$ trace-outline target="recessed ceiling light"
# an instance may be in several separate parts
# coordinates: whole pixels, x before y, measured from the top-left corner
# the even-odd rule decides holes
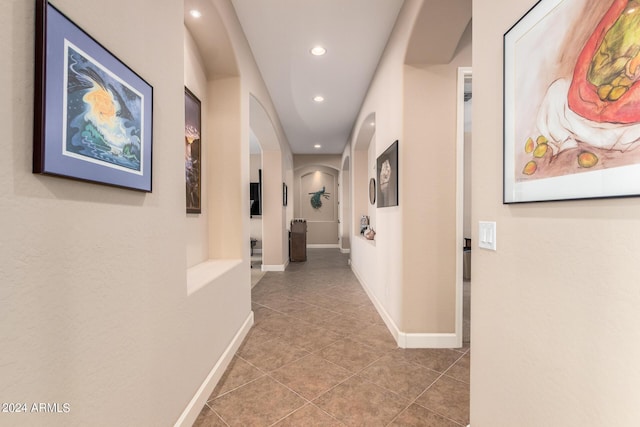
[[[324,101],[324,97],[323,97],[319,95],[313,98],[314,101],[319,103]]]
[[[371,122],[370,124],[371,126],[375,126],[375,122]]]
[[[312,55],[317,56],[321,56],[325,54],[326,53],[326,49],[321,46],[314,46],[310,51]]]
[[[315,143],[314,148],[319,149],[322,147],[320,144],[316,144]]]
[[[192,17],[196,18],[200,18],[202,15],[203,14],[199,11],[195,9],[194,9],[189,12]]]

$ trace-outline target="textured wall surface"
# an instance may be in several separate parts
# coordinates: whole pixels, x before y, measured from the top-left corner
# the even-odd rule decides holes
[[[0,100],[0,125],[4,135],[0,142],[4,155],[0,157],[0,301],[0,394],[2,402],[70,403],[68,414],[0,414],[1,425],[173,425],[250,312],[248,264],[233,270],[191,296],[187,296],[184,161],[184,45],[182,2],[164,2],[161,8],[152,0],[116,0],[108,2],[87,2],[79,0],[58,0],[54,4],[154,86],[153,171],[153,194],[31,174],[33,98],[34,1],[6,0],[0,2],[0,51],[5,59],[0,66],[0,87],[5,95]]]
[[[638,247],[635,243],[640,237],[640,200],[636,198],[502,205],[502,35],[534,4],[527,0],[480,0],[473,3],[473,152],[472,169],[474,238],[479,220],[497,222],[497,252],[473,248],[471,400],[471,425],[475,427],[496,426],[636,426],[640,415],[638,401],[640,342],[640,301]]]

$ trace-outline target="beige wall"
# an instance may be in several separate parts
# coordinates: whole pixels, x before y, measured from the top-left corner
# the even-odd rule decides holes
[[[289,203],[293,205],[292,217],[308,219],[307,245],[339,245],[339,223],[338,223],[340,192],[338,185],[340,181],[340,171],[342,167],[342,159],[340,155],[296,155],[292,158],[294,163],[293,186],[289,191],[290,199]],[[322,185],[315,189],[304,188],[304,180],[309,178],[309,174],[318,171],[331,176],[331,189],[327,188],[327,192],[332,193],[329,200],[323,199],[323,208],[317,212],[310,207],[309,192],[321,189]]]
[[[363,192],[366,199],[366,208],[367,216],[369,216],[369,224],[372,229],[377,230],[376,216],[377,208],[377,200],[372,205],[369,196],[369,187],[370,179],[373,178],[376,180],[376,194],[379,183],[377,181],[377,164],[376,145],[375,132],[372,136],[367,154],[367,176],[365,181],[361,183]]]
[[[339,193],[340,201],[340,223],[339,227],[340,241],[340,248],[343,253],[349,252],[351,247],[351,219],[352,215],[351,211],[352,201],[351,176],[351,160],[349,157],[341,158],[342,166],[340,172],[340,189]]]
[[[34,1],[7,1],[0,3],[0,51],[6,60],[0,66],[0,86],[4,95],[0,101],[0,125],[4,133],[1,143],[5,155],[0,158],[0,202],[2,243],[0,247],[0,326],[0,394],[6,402],[70,402],[69,414],[3,414],[1,423],[12,425],[173,425],[250,313],[248,270],[232,269],[215,283],[187,297],[186,274],[187,263],[202,255],[200,250],[189,252],[190,239],[185,212],[184,155],[181,142],[184,137],[184,33],[182,4],[168,2],[160,8],[151,0],[118,0],[88,4],[79,0],[59,0],[55,4],[154,87],[153,154],[153,194],[31,174],[33,98]]]
[[[242,147],[240,165],[243,175],[246,179],[241,188],[241,201],[249,200],[249,129],[253,130],[260,141],[262,151],[264,204],[263,209],[263,268],[279,270],[284,269],[288,261],[288,234],[285,224],[288,212],[282,205],[282,184],[292,172],[293,160],[286,136],[268,92],[234,10],[230,0],[211,0],[220,12],[222,19],[226,26],[242,78],[242,83],[239,88],[240,100],[240,119]],[[250,219],[248,213],[248,202],[245,213],[237,216],[243,220],[243,234],[238,244],[243,248],[244,257],[248,259],[250,248]]]
[[[471,28],[469,27],[461,40],[458,52],[450,63],[445,65],[405,66],[404,105],[404,138],[400,145],[401,196],[404,206],[402,219],[403,227],[404,255],[402,259],[403,279],[403,314],[402,329],[406,332],[455,333],[455,307],[456,251],[462,251],[462,242],[456,242],[456,193],[457,71],[458,67],[471,65]]]
[[[450,345],[455,334],[456,258],[455,220],[456,216],[456,97],[457,67],[471,65],[471,32],[466,33],[452,61],[445,65],[404,65],[406,47],[423,2],[407,0],[404,4],[355,126],[353,140],[357,140],[367,124],[367,118],[374,112],[376,121],[373,156],[352,145],[351,150],[354,160],[354,178],[360,181],[367,176],[377,157],[395,141],[399,139],[399,206],[375,209],[376,244],[355,239],[352,250],[353,268],[373,296],[389,327],[401,346],[427,346]],[[356,208],[364,211],[368,203],[368,187],[354,182]],[[361,212],[354,212],[354,231],[358,222]],[[367,170],[363,172],[360,159],[367,162]]]
[[[262,154],[251,154],[250,157],[250,182],[259,182],[259,171],[262,167]]]
[[[0,86],[6,95],[0,101],[3,155],[0,161],[0,230],[3,237],[0,252],[0,393],[7,402],[69,402],[70,414],[30,414],[0,421],[12,425],[172,425],[182,416],[193,421],[201,406],[190,409],[202,386],[213,387],[218,361],[224,370],[224,355],[245,323],[251,321],[250,295],[248,190],[249,186],[249,96],[253,93],[272,117],[280,148],[278,187],[293,167],[285,136],[229,0],[213,0],[230,37],[242,77],[220,76],[204,83],[202,64],[192,40],[185,34],[182,2],[164,4],[161,9],[151,0],[116,0],[100,3],[71,0],[58,0],[57,6],[153,86],[153,193],[144,193],[31,174],[34,19],[34,2],[6,1],[0,4],[0,51],[6,60],[0,66]],[[186,83],[203,102],[203,135],[205,161],[203,214],[195,218],[185,214],[184,155],[184,89]],[[187,274],[206,260],[233,259],[221,273],[213,276],[199,288],[188,288]],[[281,212],[274,228],[281,263],[285,256],[286,230]]]
[[[242,239],[249,219],[245,213],[248,209],[249,192],[248,169],[242,170],[240,165],[248,165],[248,146],[243,137],[241,98],[241,89],[242,83],[239,77],[209,80],[208,91],[211,107],[206,121],[212,129],[213,141],[209,148],[207,158],[211,172],[208,176],[209,194],[209,214],[208,218],[210,233],[209,237],[210,259],[241,259],[249,246],[249,239]],[[231,144],[227,141],[238,141]]]
[[[401,266],[403,254],[402,231],[402,211],[404,207],[403,199],[406,195],[400,187],[400,205],[376,210],[376,242],[370,242],[359,236],[359,217],[368,211],[368,182],[369,172],[367,140],[371,138],[369,121],[375,116],[375,157],[379,156],[395,139],[400,141],[400,154],[403,149],[403,71],[404,55],[414,21],[422,4],[420,0],[407,0],[399,13],[398,19],[383,54],[356,122],[348,149],[354,162],[353,172],[354,206],[354,221],[352,231],[354,237],[351,250],[352,268],[371,296],[397,339],[403,321],[402,298],[403,287]],[[399,167],[402,171],[403,165],[401,159]]]
[[[338,193],[339,171],[330,167],[309,165],[297,167],[294,172],[294,185],[292,193],[294,200],[294,217],[307,219],[307,245],[337,245],[339,236],[338,225]],[[321,190],[323,186],[328,194],[329,199],[321,198],[322,206],[319,210],[311,207],[310,202],[311,195],[309,193]],[[299,164],[296,159],[295,165]],[[338,156],[338,165],[340,159]]]
[[[255,247],[257,249],[262,249],[262,216],[253,215],[250,221],[250,237],[258,240]],[[250,157],[250,182],[259,182],[259,171],[262,167],[262,154],[252,154]]]
[[[497,221],[497,252],[473,248],[473,271],[471,393],[471,425],[475,427],[494,426],[636,426],[640,417],[638,394],[640,371],[636,368],[640,355],[640,298],[637,242],[640,238],[640,198],[502,205],[502,36],[533,4],[525,0],[478,0],[473,2],[474,25],[473,30],[473,210],[474,234],[476,238],[478,220]]]
[[[208,196],[209,188],[208,184],[209,168],[204,166],[201,171],[201,214],[186,214],[187,258],[187,266],[190,267],[209,259]],[[201,113],[203,119],[208,116],[207,82],[201,57],[194,40],[185,27],[184,34],[184,74],[185,86],[201,100]],[[209,130],[206,120],[202,121],[202,160],[206,160],[209,145]]]
[[[324,171],[319,168],[300,174],[300,217],[305,218],[309,221],[337,221],[337,196],[336,192],[337,188],[337,172],[331,169]],[[311,204],[311,200],[315,194],[310,194],[321,191],[324,188],[324,195],[319,198],[321,206],[315,209]]]
[[[276,151],[263,151],[263,164],[270,166],[263,169],[263,213],[262,217],[263,221],[263,268],[270,269],[283,269],[288,262],[288,235],[285,222],[286,218],[285,213],[285,208],[282,202],[282,183],[284,182],[283,165],[283,160],[280,152]]]
[[[293,157],[294,165],[293,164],[295,170],[304,166],[315,166],[317,165],[330,167],[337,170],[340,170],[342,165],[341,162],[341,155],[296,155]]]
[[[368,195],[368,182],[372,168],[369,162],[369,150],[359,150],[353,152],[352,159],[353,164],[352,168],[353,190],[352,197],[353,211],[353,216],[352,220],[353,224],[351,232],[354,237],[360,236],[360,220],[363,215],[370,216],[376,208],[370,205]]]

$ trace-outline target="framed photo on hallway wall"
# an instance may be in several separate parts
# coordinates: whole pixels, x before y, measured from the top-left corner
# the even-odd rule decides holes
[[[377,159],[377,208],[397,206],[399,202],[398,195],[398,140],[395,140]]]
[[[640,10],[636,1],[620,0],[541,0],[504,34],[504,203],[513,203],[634,196],[640,195],[640,40],[638,29]]]
[[[153,88],[142,78],[46,0],[36,0],[34,140],[33,172],[149,192],[152,188],[152,122]]]
[[[287,183],[283,183],[283,206],[285,206],[285,208],[288,204],[288,188],[286,184]]]
[[[201,121],[201,102],[189,89],[185,87],[185,139],[184,143],[185,149],[185,170],[186,192],[186,209],[187,213],[201,213],[201,176],[202,162]]]

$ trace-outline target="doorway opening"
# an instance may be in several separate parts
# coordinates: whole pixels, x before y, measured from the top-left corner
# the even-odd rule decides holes
[[[468,67],[459,67],[458,71],[457,94],[457,146],[456,223],[456,280],[456,335],[459,345],[469,346],[471,339],[471,320],[470,316],[471,298],[471,250],[472,246],[471,203],[471,178],[472,108],[472,69]]]

